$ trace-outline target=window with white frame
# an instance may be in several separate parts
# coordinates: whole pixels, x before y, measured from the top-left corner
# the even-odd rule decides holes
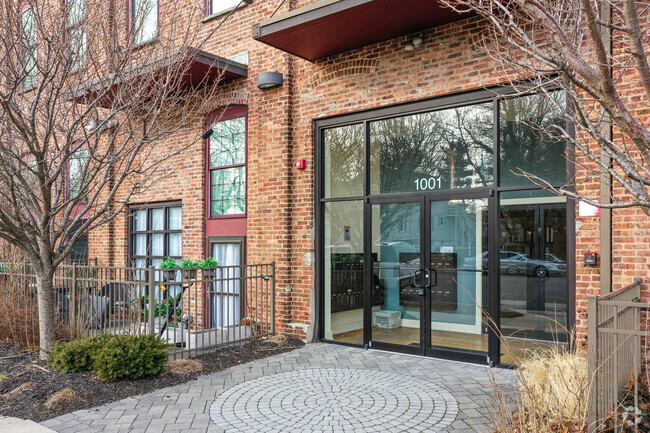
[[[37,20],[35,6],[24,11],[21,16],[22,32],[22,57],[24,72],[24,76],[22,82],[22,88],[28,89],[36,86],[37,82]]]
[[[245,107],[239,107],[227,113],[217,122],[212,127],[214,132],[210,139],[209,150],[209,193],[210,197],[209,216],[214,217],[236,215],[242,215],[246,213],[246,122]]]
[[[67,8],[66,31],[66,35],[68,42],[68,48],[73,70],[77,70],[82,67],[85,61],[87,46],[87,39],[85,26],[86,10],[86,0],[67,0],[66,4]]]
[[[131,10],[131,30],[132,40],[135,45],[139,45],[151,41],[157,36],[158,28],[158,0],[130,0]]]
[[[130,208],[131,222],[130,236],[131,248],[131,263],[138,268],[153,266],[157,268],[169,256],[179,262],[182,257],[182,206],[178,203],[163,205]]]
[[[208,0],[207,4],[208,6],[208,12],[207,10],[208,15],[215,14],[222,12],[225,12],[240,5],[245,5],[251,2],[248,0]]]

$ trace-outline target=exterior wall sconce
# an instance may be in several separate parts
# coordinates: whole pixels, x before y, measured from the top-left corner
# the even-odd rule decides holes
[[[411,42],[411,43],[406,45],[404,49],[407,51],[413,51],[418,49],[422,47],[423,41],[421,37],[415,37]]]
[[[263,72],[258,75],[258,89],[264,90],[280,86],[283,84],[283,74],[279,72]]]
[[[201,138],[205,140],[209,139],[212,135],[214,132],[213,128],[210,128],[201,135]]]

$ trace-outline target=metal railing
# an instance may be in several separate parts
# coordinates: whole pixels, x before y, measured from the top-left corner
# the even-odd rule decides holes
[[[173,359],[193,356],[223,347],[273,335],[275,331],[275,263],[258,265],[224,266],[212,268],[164,270],[150,268],[62,265],[57,268],[54,279],[54,293],[55,311],[82,336],[94,336],[102,333],[132,335],[155,334],[170,345],[169,356]],[[19,290],[33,297],[37,297],[35,273],[29,264],[14,264],[0,272],[6,285],[11,280],[11,290]]]
[[[619,417],[611,416],[617,412],[620,397],[628,380],[639,377],[642,364],[641,352],[642,346],[641,339],[645,334],[641,328],[642,318],[642,309],[647,305],[641,302],[641,278],[635,278],[634,283],[622,289],[603,296],[588,295],[588,358],[590,383],[589,388],[589,416],[588,421],[590,433],[600,431],[608,418],[616,425]],[[635,407],[638,407],[638,385],[635,379],[634,394]]]

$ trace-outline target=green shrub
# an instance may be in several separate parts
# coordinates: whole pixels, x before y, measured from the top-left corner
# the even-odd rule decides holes
[[[102,381],[111,382],[122,379],[136,379],[153,376],[161,372],[164,364],[167,360],[167,345],[161,342],[157,336],[146,335],[144,336],[111,336],[107,342],[100,349],[94,357],[93,369]]]
[[[73,372],[88,371],[93,369],[93,357],[109,338],[105,334],[97,337],[76,339],[69,342],[57,342],[50,353],[49,363],[55,368],[64,372]]]

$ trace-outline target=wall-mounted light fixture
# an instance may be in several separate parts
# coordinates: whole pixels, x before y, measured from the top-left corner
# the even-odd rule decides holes
[[[213,128],[210,128],[201,135],[201,138],[204,139],[208,139],[212,136],[214,132]]]
[[[279,72],[263,72],[258,75],[258,88],[262,90],[268,89],[280,86],[283,84],[283,74]]]
[[[423,41],[421,37],[416,37],[410,42],[412,43],[407,44],[404,49],[407,51],[413,51],[418,49],[422,47]]]

